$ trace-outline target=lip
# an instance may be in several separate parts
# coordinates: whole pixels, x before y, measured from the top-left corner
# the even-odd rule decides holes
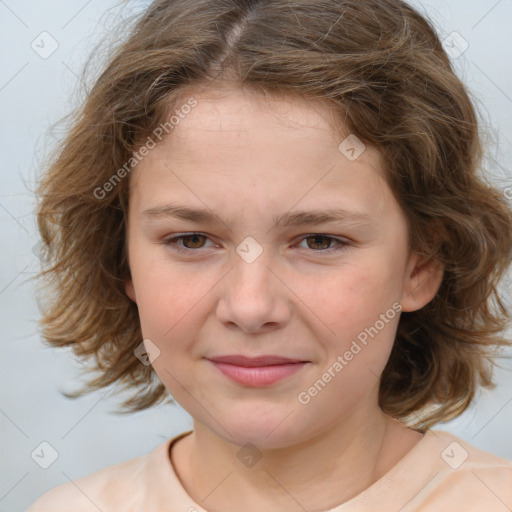
[[[258,367],[306,362],[298,359],[294,359],[273,355],[266,355],[255,357],[251,357],[240,355],[227,355],[223,356],[217,356],[209,359],[213,362],[223,363],[228,364],[245,367]]]
[[[273,355],[254,357],[248,357],[240,355],[229,355],[225,356],[220,356],[208,359],[222,374],[236,383],[251,387],[263,387],[272,385],[300,371],[307,363],[307,361],[287,358]]]

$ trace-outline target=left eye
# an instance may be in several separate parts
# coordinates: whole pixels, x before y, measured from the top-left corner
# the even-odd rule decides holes
[[[345,249],[349,245],[346,241],[328,235],[320,234],[310,234],[302,237],[301,243],[305,241],[310,249],[312,249],[316,252],[340,251]],[[204,244],[208,238],[207,236],[200,233],[189,233],[166,239],[162,242],[168,246],[174,245],[174,250],[180,252],[188,252],[204,248]],[[334,241],[338,245],[335,247],[330,247]],[[308,242],[308,240],[312,240],[312,242]],[[327,246],[325,247],[317,247],[319,246]]]

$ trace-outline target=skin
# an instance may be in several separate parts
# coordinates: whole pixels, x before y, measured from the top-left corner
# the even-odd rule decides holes
[[[365,328],[371,327],[397,301],[404,311],[416,311],[433,299],[441,283],[443,270],[409,250],[406,220],[383,177],[379,152],[370,146],[353,162],[337,148],[348,132],[341,135],[334,127],[328,105],[294,96],[264,98],[238,89],[226,92],[191,92],[198,104],[139,164],[131,176],[127,242],[131,273],[125,290],[138,307],[143,335],[161,350],[152,366],[170,393],[194,419],[194,432],[174,445],[170,459],[185,489],[196,502],[209,511],[266,511],[325,510],[349,500],[380,478],[420,440],[422,435],[385,415],[378,406],[379,378],[389,357],[399,319],[398,314],[305,406],[296,397],[319,379]],[[262,389],[243,386],[228,379],[205,358],[227,354],[276,355],[309,361],[298,373]],[[333,207],[362,211],[371,217],[367,225],[338,223],[273,228],[272,217],[291,211]],[[225,223],[211,224],[168,217],[146,218],[142,211],[169,202],[209,209],[221,216]],[[235,250],[248,235],[255,239],[264,252],[249,264]],[[260,459],[253,467],[245,467],[236,454],[248,442]],[[168,238],[192,232],[206,235],[165,245]],[[315,239],[311,234],[327,235],[335,240]],[[348,244],[339,252],[336,237]],[[176,252],[177,245],[188,253]]]

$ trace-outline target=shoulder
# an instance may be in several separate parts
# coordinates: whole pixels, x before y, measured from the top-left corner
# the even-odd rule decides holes
[[[471,444],[461,439],[450,433],[442,431],[430,431],[430,435],[435,436],[439,449],[441,449],[441,458],[448,467],[453,470],[469,471],[489,469],[490,470],[504,470],[506,475],[512,468],[512,461],[506,459],[477,448]]]
[[[467,511],[486,510],[491,506],[493,511],[508,511],[512,509],[512,462],[479,449],[457,437],[449,433],[441,431],[430,431],[429,435],[432,441],[431,450],[429,456],[433,462],[432,469],[434,475],[430,485],[425,490],[428,497],[427,501],[436,506],[442,506],[439,510],[443,510],[442,505],[449,503]]]
[[[25,512],[90,512],[122,510],[127,511],[132,510],[131,506],[135,506],[146,491],[146,484],[149,478],[150,465],[155,464],[172,440],[167,440],[149,453],[122,463],[109,466],[83,477],[55,487],[41,496]]]

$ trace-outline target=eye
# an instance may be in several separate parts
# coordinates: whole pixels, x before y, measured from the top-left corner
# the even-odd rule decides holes
[[[208,247],[205,244],[209,236],[199,233],[187,233],[165,239],[162,243],[166,246],[172,247],[175,251],[189,254]],[[307,248],[319,253],[329,253],[346,250],[349,243],[342,239],[328,235],[322,234],[309,234],[302,237],[301,243],[305,241],[307,245]],[[333,243],[337,244],[332,248]]]
[[[305,235],[302,239],[303,242],[306,241],[308,248],[313,249],[317,252],[334,252],[339,251],[346,250],[347,246],[349,245],[347,241],[334,237],[328,235],[320,234],[311,234]],[[330,247],[334,241],[337,245],[336,247]],[[312,242],[307,241],[312,239]]]
[[[174,237],[165,239],[163,242],[165,246],[174,246],[173,249],[179,252],[189,252],[195,249],[201,249],[204,247],[204,243],[208,238],[207,236],[200,233],[190,233],[188,234],[184,234]]]

